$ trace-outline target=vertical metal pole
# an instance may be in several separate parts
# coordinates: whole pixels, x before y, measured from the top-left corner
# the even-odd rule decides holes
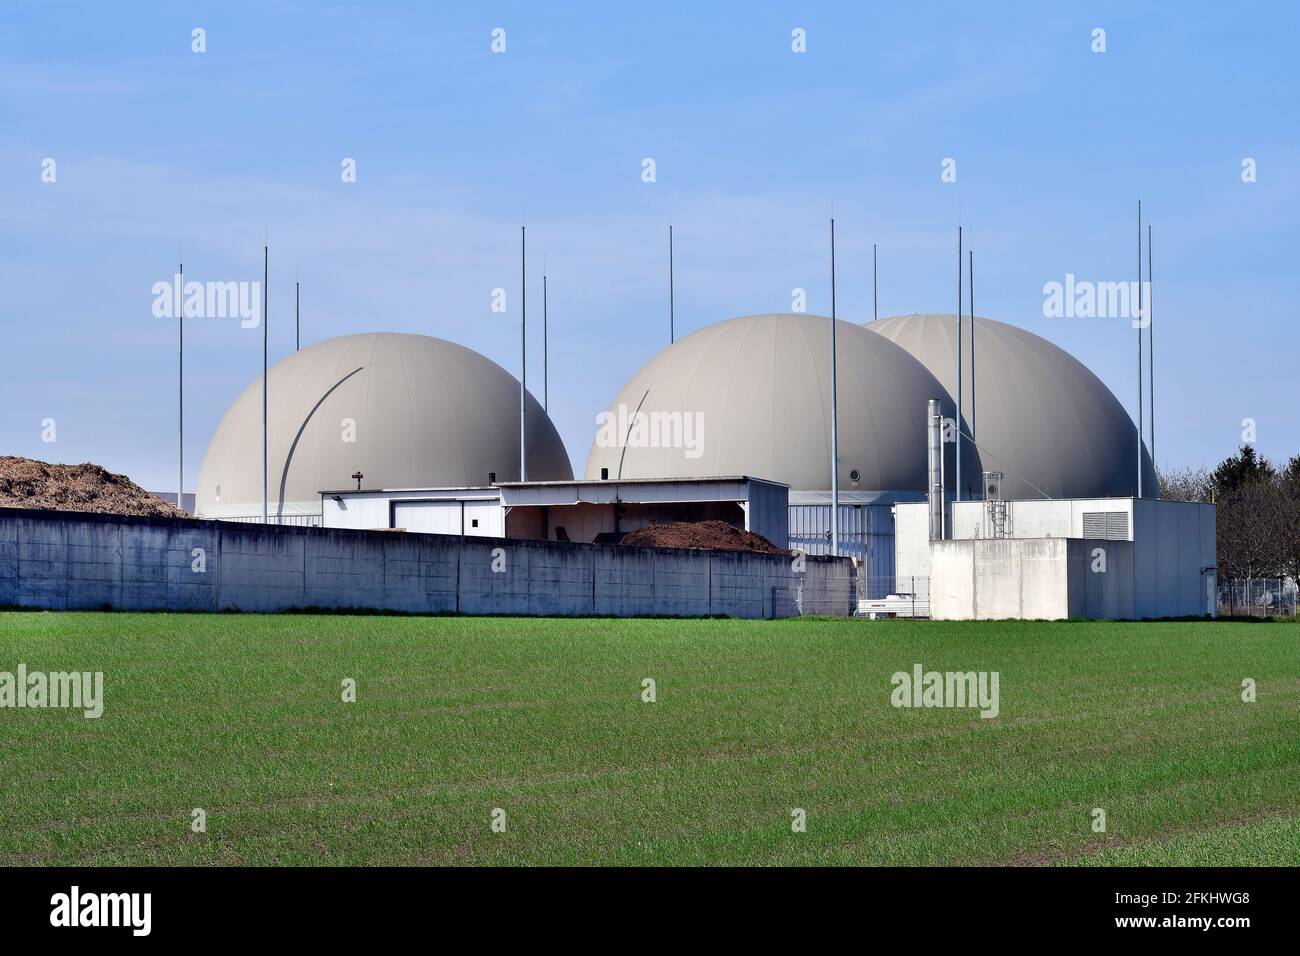
[[[1137,256],[1138,299],[1137,312],[1139,322],[1137,330],[1138,411],[1137,474],[1137,498],[1143,497],[1142,452],[1144,448],[1143,374],[1142,337],[1141,321],[1143,316],[1141,204],[1140,199],[1138,203]]]
[[[831,379],[831,455],[832,501],[831,529],[832,533],[832,555],[839,556],[839,531],[838,433],[837,412],[837,364],[835,254],[834,217],[830,221],[831,255],[831,356],[832,360]]]
[[[295,284],[295,351],[300,351],[300,282],[296,281]]]
[[[1149,386],[1150,394],[1150,452],[1154,462],[1156,458],[1154,384],[1153,296],[1152,287],[1152,245],[1151,241],[1152,227],[1148,224],[1147,254],[1148,258],[1147,279],[1148,287],[1147,291],[1148,353]]]
[[[976,325],[975,318],[973,292],[973,250],[969,250],[969,311],[971,330],[970,360],[971,368],[971,387],[972,395],[970,436],[973,443],[976,437],[976,363],[975,340]]]
[[[961,501],[962,461],[962,429],[963,409],[962,342],[963,336],[962,319],[962,228],[959,224],[958,237],[958,273],[957,296],[957,389],[956,448],[955,501]]]
[[[543,339],[544,351],[543,355],[544,387],[544,410],[549,412],[549,384],[548,361],[548,277],[544,272],[543,279]]]
[[[520,392],[520,481],[527,481],[526,454],[526,227],[521,224],[521,369]]]
[[[673,246],[673,227],[670,222],[669,229],[669,261],[670,283],[670,345],[675,341],[675,300]]]
[[[262,483],[263,491],[262,512],[263,524],[269,524],[268,508],[269,494],[268,478],[269,474],[268,437],[267,423],[268,417],[268,335],[267,331],[268,323],[269,244],[264,246],[264,268],[262,320],[263,332],[262,412]]]
[[[184,476],[183,400],[183,327],[184,297],[183,260],[179,265],[179,280],[182,294],[181,307],[178,313],[178,462],[177,507],[184,510],[183,498]]]

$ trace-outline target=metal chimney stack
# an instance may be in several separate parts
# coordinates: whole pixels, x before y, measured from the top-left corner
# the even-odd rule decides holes
[[[942,435],[943,419],[939,400],[931,399],[928,403],[927,435],[928,439],[928,480],[929,540],[939,540],[944,537],[943,518],[944,503],[943,499],[944,491],[942,471],[943,461]]]

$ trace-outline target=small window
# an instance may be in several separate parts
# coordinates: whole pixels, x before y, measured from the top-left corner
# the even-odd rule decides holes
[[[479,526],[479,519],[471,519],[471,527],[476,528]]]

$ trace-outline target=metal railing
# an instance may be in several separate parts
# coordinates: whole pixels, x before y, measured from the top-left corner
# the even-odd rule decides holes
[[[266,523],[274,525],[313,527],[321,527],[323,523],[323,516],[319,514],[288,514],[278,517],[272,514]],[[249,523],[262,524],[263,520],[261,514],[253,515],[222,516],[215,519],[226,522],[239,523]]]

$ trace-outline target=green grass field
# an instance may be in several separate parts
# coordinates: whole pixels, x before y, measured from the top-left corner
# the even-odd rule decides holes
[[[25,864],[1300,864],[1300,626],[1283,623],[945,623],[796,620],[778,622],[55,613],[0,612],[0,669],[104,671],[106,706],[101,719],[59,710],[0,710],[0,865]],[[988,721],[972,710],[898,709],[890,705],[890,675],[920,662],[928,669],[1000,672],[1000,716]],[[791,809],[806,809],[807,832],[791,832]],[[207,811],[207,833],[191,832],[192,809]],[[342,679],[356,679],[358,700],[342,703]],[[1092,808],[1106,810],[1107,832],[1092,832]],[[640,700],[645,677],[657,681],[657,702]],[[1243,703],[1241,683],[1256,680],[1259,700]],[[489,826],[496,806],[507,811],[504,834]]]

